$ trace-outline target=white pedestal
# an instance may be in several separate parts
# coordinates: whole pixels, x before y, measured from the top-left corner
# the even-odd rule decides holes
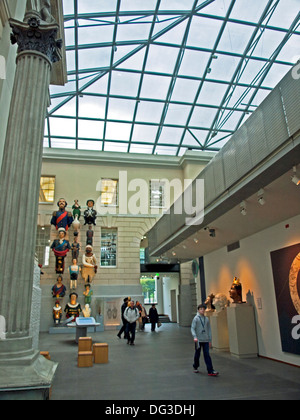
[[[231,304],[231,306],[227,308],[227,316],[229,336],[229,342],[231,355],[241,358],[255,358],[258,354],[258,349],[256,331],[254,312],[253,306],[246,303],[240,304]]]
[[[226,315],[227,308],[218,313],[215,312],[210,318],[211,327],[212,333],[212,345],[214,350],[221,351],[229,351],[229,335],[228,330],[227,313]]]

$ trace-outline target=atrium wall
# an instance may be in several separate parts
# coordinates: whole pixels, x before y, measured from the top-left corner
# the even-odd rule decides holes
[[[152,227],[165,209],[159,209],[151,208],[149,201],[146,213],[134,215],[130,213],[130,202],[139,192],[139,187],[130,192],[130,182],[133,188],[136,182],[144,181],[147,189],[147,197],[149,197],[149,181],[155,179],[165,179],[171,182],[176,179],[183,183],[184,175],[195,176],[207,164],[207,157],[199,155],[197,164],[184,158],[176,159],[172,162],[165,162],[165,166],[157,164],[156,156],[147,156],[148,164],[138,162],[140,157],[136,156],[135,163],[130,165],[123,154],[123,164],[105,162],[105,154],[92,152],[90,160],[74,158],[73,150],[69,152],[69,159],[65,157],[68,151],[64,150],[62,159],[58,150],[55,158],[44,158],[42,169],[42,176],[55,176],[55,198],[53,204],[39,204],[38,231],[47,228],[50,233],[48,241],[50,245],[57,235],[54,225],[49,230],[52,213],[57,209],[57,200],[62,197],[69,203],[66,210],[71,211],[75,198],[80,202],[82,215],[86,207],[87,199],[93,199],[96,203],[100,193],[97,189],[97,185],[102,178],[119,179],[119,199],[127,193],[128,210],[125,214],[120,202],[118,207],[108,207],[106,211],[114,214],[99,215],[94,226],[93,250],[98,261],[98,270],[93,280],[92,287],[94,292],[92,309],[95,315],[99,310],[104,311],[108,301],[116,301],[118,309],[124,296],[131,296],[135,299],[143,300],[140,282],[140,248],[143,237]],[[52,325],[52,307],[55,301],[51,296],[51,288],[56,283],[57,275],[55,271],[55,255],[50,251],[49,265],[43,266],[41,279],[42,297],[41,331],[47,331]],[[105,268],[100,266],[101,233],[102,228],[117,228],[117,262],[116,267]],[[183,297],[179,303],[179,321],[181,325],[186,325],[190,322],[191,316],[190,312],[186,315],[186,303],[190,300],[189,287],[183,275],[183,281],[178,293]],[[69,298],[69,278],[68,267],[73,263],[70,251],[65,260],[64,283],[67,288],[67,292],[62,304],[63,309]],[[84,226],[83,214],[80,219],[81,225],[79,240],[81,247],[78,263],[81,264],[86,244],[86,237],[87,225]],[[84,281],[79,275],[78,290],[79,300],[83,306]],[[175,192],[171,187],[170,192],[171,204],[181,191]],[[73,226],[68,230],[68,239],[72,244],[73,238]],[[121,182],[129,187],[127,191],[121,190]],[[99,156],[99,160],[93,160],[92,157]],[[162,301],[157,308],[162,310]],[[184,272],[191,270],[185,268]]]

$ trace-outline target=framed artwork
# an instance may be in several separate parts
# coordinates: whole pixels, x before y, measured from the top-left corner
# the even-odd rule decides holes
[[[271,258],[274,282],[277,305],[279,323],[282,347],[282,351],[294,354],[300,355],[300,244],[298,244],[275,251],[271,252]]]

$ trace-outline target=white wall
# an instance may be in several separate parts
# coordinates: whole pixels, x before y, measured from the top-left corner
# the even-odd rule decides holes
[[[175,274],[169,273],[170,274],[164,276],[162,280],[163,292],[163,300],[164,314],[168,315],[171,321],[175,323],[176,320],[172,319],[171,302],[171,296],[170,291],[172,290],[176,290],[176,308],[177,316],[177,322],[179,322],[178,298],[179,290],[179,274]]]
[[[259,349],[260,355],[300,366],[300,356],[282,352],[275,292],[270,252],[300,243],[300,215],[299,215],[240,241],[240,249],[228,253],[226,247],[205,256],[204,261],[206,285],[207,294],[225,293],[229,298],[229,292],[232,282],[234,276],[238,276],[242,282],[243,290],[243,300],[246,300],[246,295],[249,291],[251,295],[249,303],[254,303]],[[262,302],[262,309],[257,309],[257,298],[261,298]],[[289,228],[285,227],[289,224]]]

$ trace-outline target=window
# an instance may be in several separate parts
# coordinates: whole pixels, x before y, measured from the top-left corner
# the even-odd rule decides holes
[[[43,266],[48,266],[49,264],[50,248],[50,227],[44,227],[38,226],[36,240],[36,250],[35,250],[37,261],[38,259],[38,264],[40,264]]]
[[[100,193],[101,201],[101,205],[106,206],[117,206],[118,204],[118,180],[112,179],[101,179],[101,189]]]
[[[116,267],[117,249],[117,229],[101,229],[101,260],[100,265],[103,267]]]
[[[150,207],[153,208],[164,208],[165,206],[165,182],[157,180],[151,180],[150,183]]]
[[[55,176],[41,176],[40,180],[40,184],[39,203],[42,204],[51,204],[54,202],[55,190]]]
[[[139,280],[142,286],[142,291],[144,298],[144,303],[147,304],[157,304],[157,276],[141,276],[143,277]]]
[[[140,248],[140,264],[145,264],[145,248]]]

